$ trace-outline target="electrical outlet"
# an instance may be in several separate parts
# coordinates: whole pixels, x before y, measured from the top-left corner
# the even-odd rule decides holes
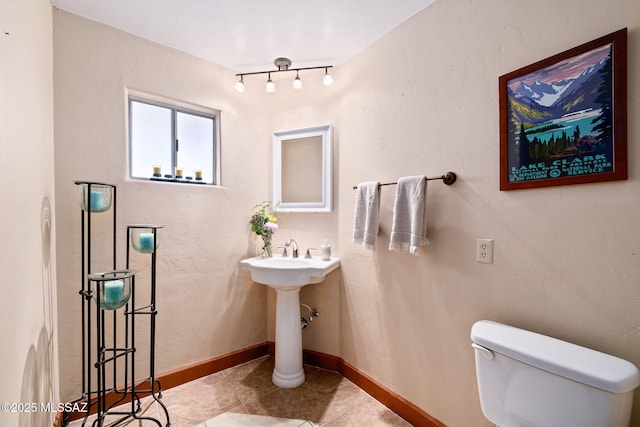
[[[493,257],[494,239],[477,239],[476,250],[476,261],[480,263],[484,263],[491,264],[493,263]]]

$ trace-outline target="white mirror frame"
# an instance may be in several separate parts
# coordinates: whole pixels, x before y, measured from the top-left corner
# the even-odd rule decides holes
[[[332,128],[330,124],[299,129],[273,132],[273,191],[272,204],[274,211],[281,212],[332,212]],[[322,199],[320,202],[316,201],[289,203],[282,201],[282,141],[322,136]]]

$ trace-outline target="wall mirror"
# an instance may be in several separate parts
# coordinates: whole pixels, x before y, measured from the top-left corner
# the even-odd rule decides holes
[[[332,128],[330,124],[306,128],[274,132],[273,137],[273,207],[275,211],[284,212],[332,212]]]

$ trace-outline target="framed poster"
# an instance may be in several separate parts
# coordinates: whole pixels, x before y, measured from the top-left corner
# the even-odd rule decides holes
[[[627,68],[627,32],[626,28],[499,77],[500,130],[500,190],[507,190],[627,179],[627,102],[626,98]]]

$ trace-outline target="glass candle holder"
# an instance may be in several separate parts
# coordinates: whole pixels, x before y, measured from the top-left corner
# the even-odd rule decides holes
[[[200,169],[198,169],[194,171],[195,175],[195,179],[199,181],[203,180],[202,179],[202,170]]]
[[[92,292],[92,298],[97,305],[99,300],[99,307],[104,310],[116,310],[127,304],[131,296],[131,283],[136,271],[134,270],[115,270],[115,271],[93,274],[89,275],[91,294]]]
[[[112,185],[96,183],[78,182],[80,190],[80,204],[82,209],[86,212],[90,211],[93,212],[104,212],[110,209],[112,201],[113,187]]]
[[[183,168],[181,167],[176,167],[175,170],[175,178],[178,179],[182,179],[183,177]]]
[[[162,176],[161,171],[161,166],[157,165],[152,165],[153,171],[153,177],[160,177]]]
[[[159,246],[160,242],[158,228],[162,228],[162,226],[156,226],[150,225],[148,226],[141,225],[137,226],[130,226],[130,238],[133,248],[140,253],[153,253]]]

